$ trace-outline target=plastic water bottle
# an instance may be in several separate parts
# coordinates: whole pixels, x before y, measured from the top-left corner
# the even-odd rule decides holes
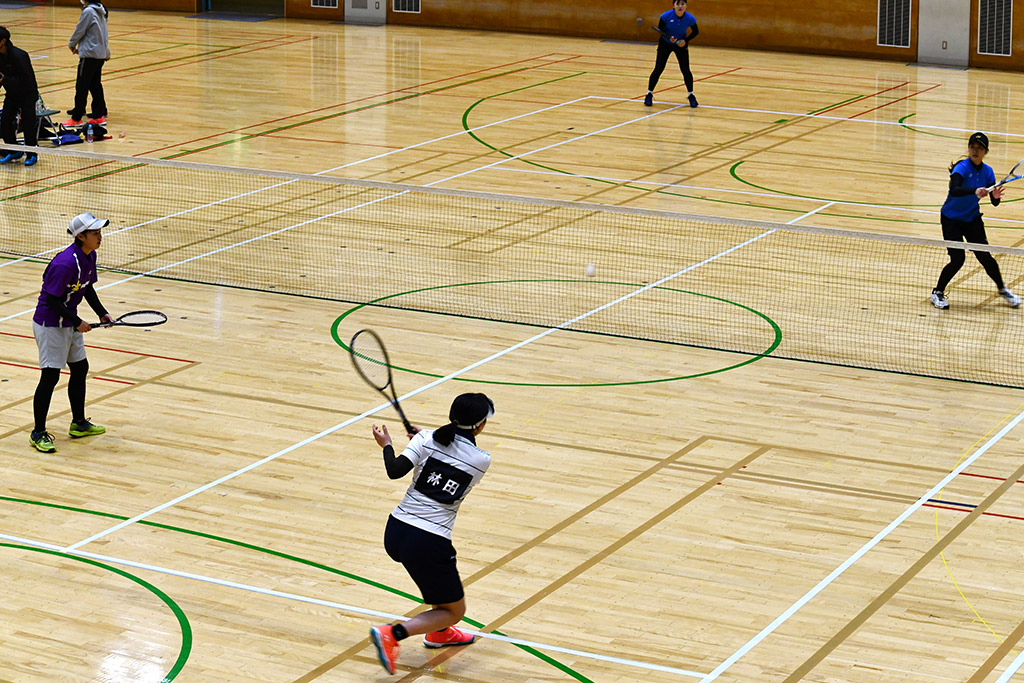
[[[92,143],[94,140],[94,126],[91,124],[87,124],[85,130],[85,138],[87,143]]]

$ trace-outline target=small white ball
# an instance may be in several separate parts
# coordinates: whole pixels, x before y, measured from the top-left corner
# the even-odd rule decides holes
[[[596,266],[592,263],[588,263],[585,268],[585,273],[586,277],[594,277],[596,273]]]

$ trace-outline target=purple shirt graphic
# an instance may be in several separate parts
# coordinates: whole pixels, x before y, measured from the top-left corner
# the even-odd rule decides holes
[[[72,322],[61,318],[59,314],[46,304],[47,294],[51,294],[62,299],[69,312],[73,315],[77,315],[77,306],[83,300],[86,288],[97,282],[96,253],[85,254],[77,242],[54,257],[44,272],[41,292],[33,318],[34,322],[47,327],[72,327]]]

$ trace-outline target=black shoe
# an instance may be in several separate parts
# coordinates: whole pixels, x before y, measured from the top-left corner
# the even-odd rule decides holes
[[[698,102],[696,98],[692,93],[688,97],[689,104],[691,108],[695,108],[698,107]]]

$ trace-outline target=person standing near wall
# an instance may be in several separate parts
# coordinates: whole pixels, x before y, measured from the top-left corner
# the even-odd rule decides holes
[[[67,112],[70,116],[70,120],[63,122],[65,126],[81,126],[83,114],[88,116],[88,123],[104,125],[106,121],[107,108],[101,79],[104,62],[110,58],[110,54],[107,21],[108,11],[98,0],[81,0],[83,7],[79,21],[68,43],[71,52],[80,56],[76,80],[74,108]],[[86,114],[87,97],[92,94],[92,112]]]

